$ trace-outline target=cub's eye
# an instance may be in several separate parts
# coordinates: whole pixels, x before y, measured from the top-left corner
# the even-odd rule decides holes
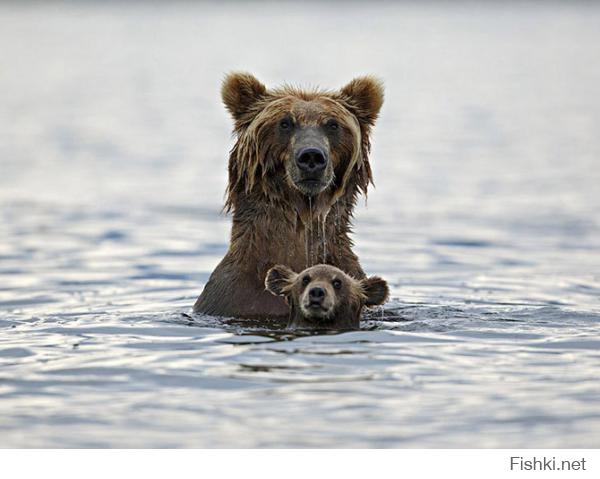
[[[334,279],[332,282],[333,287],[338,290],[341,289],[342,285],[342,282],[338,279]]]
[[[292,127],[292,121],[289,119],[287,118],[280,120],[279,125],[280,129],[286,131],[290,130]]]
[[[310,282],[310,277],[308,276],[304,276],[302,280],[302,285],[305,286],[309,284]]]
[[[337,131],[339,128],[339,124],[336,120],[332,119],[328,121],[326,125],[327,127],[330,131]]]

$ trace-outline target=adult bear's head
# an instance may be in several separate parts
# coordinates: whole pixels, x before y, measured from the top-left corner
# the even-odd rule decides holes
[[[380,81],[371,77],[356,78],[338,91],[304,90],[289,86],[269,90],[250,73],[232,73],[225,78],[222,88],[222,98],[235,122],[236,143],[231,152],[229,164],[229,181],[226,208],[233,209],[240,195],[258,195],[268,201],[280,203],[294,197],[323,199],[329,207],[352,186],[355,194],[357,189],[365,193],[372,179],[368,156],[370,148],[369,133],[376,120],[383,101],[383,87]]]

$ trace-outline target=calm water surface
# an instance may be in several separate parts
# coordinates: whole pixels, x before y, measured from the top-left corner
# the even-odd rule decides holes
[[[600,6],[589,4],[567,6],[468,4],[271,5],[115,4],[0,4],[0,324],[0,447],[600,447]],[[228,245],[229,219],[221,214],[231,125],[219,100],[219,85],[225,71],[249,69],[270,85],[285,81],[337,88],[357,74],[374,73],[385,80],[388,95],[374,136],[372,161],[377,186],[356,211],[355,247],[367,272],[385,277],[393,290],[386,317],[376,311],[359,332],[295,337],[274,325],[185,316]]]

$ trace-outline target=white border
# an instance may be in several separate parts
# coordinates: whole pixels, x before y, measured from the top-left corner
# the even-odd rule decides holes
[[[4,478],[68,479],[157,478],[233,478],[288,479],[337,478],[350,479],[419,478],[423,477],[442,478],[475,478],[480,479],[514,477],[600,477],[600,450],[537,449],[515,450],[509,449],[477,450],[473,449],[391,450],[222,450],[61,450],[57,449],[35,450],[16,450],[0,449],[0,471]],[[585,470],[569,471],[533,471],[519,470],[518,466],[511,471],[510,462],[513,456],[529,460],[555,457],[557,462],[585,459]]]

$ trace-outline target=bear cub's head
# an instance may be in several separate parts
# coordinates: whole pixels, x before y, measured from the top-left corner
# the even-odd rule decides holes
[[[266,289],[275,295],[285,296],[290,308],[290,321],[287,327],[300,328],[323,329],[358,329],[363,308],[383,304],[387,299],[389,292],[386,281],[376,276],[358,280],[348,275],[341,270],[331,265],[321,264],[306,269],[300,273],[296,273],[286,266],[276,265],[267,272],[265,283]]]

